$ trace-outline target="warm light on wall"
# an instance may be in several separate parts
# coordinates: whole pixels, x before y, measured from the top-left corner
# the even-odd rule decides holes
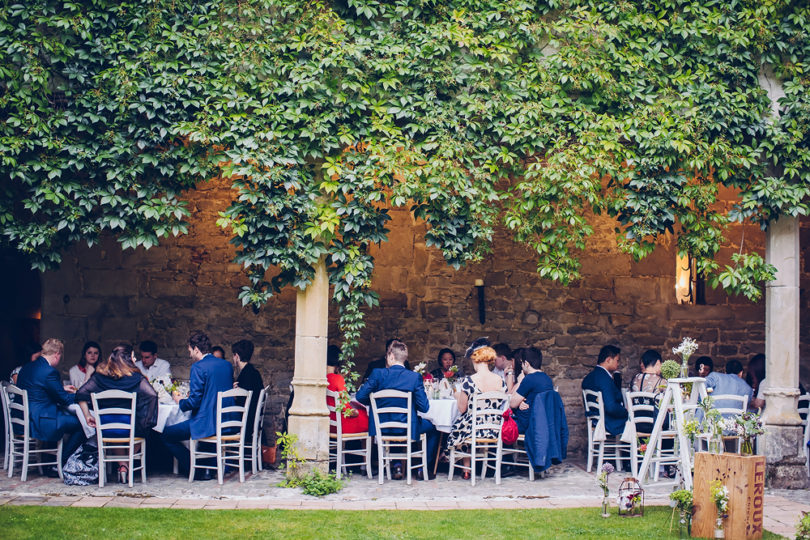
[[[693,291],[694,262],[687,256],[676,255],[675,291],[677,304],[694,304],[695,302]]]

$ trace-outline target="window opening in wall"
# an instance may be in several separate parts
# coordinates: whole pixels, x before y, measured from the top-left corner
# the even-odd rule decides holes
[[[705,305],[705,280],[701,274],[697,272],[694,259],[688,255],[684,256],[676,255],[675,291],[677,303],[682,304],[701,305]]]

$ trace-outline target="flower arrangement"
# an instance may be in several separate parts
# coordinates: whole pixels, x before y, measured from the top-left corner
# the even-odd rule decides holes
[[[680,515],[679,525],[681,532],[681,538],[691,536],[691,519],[694,507],[693,492],[688,489],[678,489],[670,494],[671,505],[673,508],[673,518],[676,509]],[[672,527],[672,519],[670,525],[670,532]]]
[[[760,415],[750,412],[745,412],[723,421],[723,429],[741,438],[742,442],[740,450],[743,455],[753,455],[753,438],[765,432]]]
[[[686,377],[688,374],[688,360],[698,348],[697,342],[691,338],[685,337],[679,346],[672,349],[673,353],[681,356],[682,360],[680,368],[680,373],[681,377]]]
[[[424,375],[425,370],[427,365],[426,362],[421,362],[414,366],[413,371],[420,374],[420,375]]]
[[[728,488],[724,485],[720,479],[715,479],[710,485],[710,494],[717,510],[717,520],[718,528],[722,528],[722,519],[726,519],[728,511],[729,493]]]
[[[450,384],[455,384],[458,372],[458,365],[453,365],[448,370],[444,372],[445,377]]]
[[[689,439],[693,445],[697,437],[701,432],[701,428],[700,423],[697,419],[692,418],[684,422],[684,426],[683,429],[685,434]]]
[[[612,464],[608,463],[604,463],[597,478],[599,486],[602,490],[605,497],[609,495],[608,477],[612,473],[616,471]]]
[[[644,492],[639,482],[634,478],[628,477],[622,483],[619,489],[617,500],[618,507],[620,516],[638,516],[643,515],[644,507],[643,502]]]
[[[162,402],[168,402],[172,401],[171,393],[179,389],[180,383],[177,379],[172,379],[166,376],[154,377],[149,382],[158,395],[158,400]]]

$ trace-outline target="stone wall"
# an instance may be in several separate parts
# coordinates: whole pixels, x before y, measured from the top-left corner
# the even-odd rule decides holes
[[[416,223],[408,211],[394,210],[388,242],[375,250],[376,266],[374,287],[381,297],[380,306],[367,314],[368,325],[357,357],[358,370],[382,354],[385,339],[396,336],[408,343],[412,359],[435,364],[435,355],[441,347],[451,347],[460,357],[470,340],[482,335],[515,347],[533,345],[544,351],[544,368],[559,387],[566,406],[571,434],[570,453],[581,454],[586,442],[580,399],[580,379],[590,370],[600,347],[609,341],[622,346],[625,381],[629,381],[644,350],[654,347],[664,355],[686,335],[700,341],[699,354],[710,354],[720,367],[731,358],[746,359],[764,349],[764,304],[756,305],[717,291],[707,291],[707,305],[676,305],[674,291],[675,241],[664,239],[653,254],[639,263],[618,251],[610,218],[593,217],[595,231],[582,258],[583,279],[567,287],[538,278],[533,254],[511,242],[506,234],[499,231],[487,260],[457,271],[445,264],[439,251],[424,245],[424,224]],[[158,248],[121,251],[113,240],[92,248],[77,247],[65,254],[62,268],[43,277],[42,337],[58,336],[66,342],[65,372],[76,362],[84,340],[98,340],[107,352],[117,342],[151,339],[159,343],[159,355],[172,363],[176,376],[187,377],[190,365],[185,342],[192,329],[206,330],[214,343],[226,346],[245,337],[256,343],[255,363],[270,388],[267,431],[280,429],[293,369],[295,290],[285,290],[257,314],[242,307],[236,297],[246,280],[239,266],[231,263],[234,252],[226,234],[215,225],[218,211],[227,205],[231,192],[213,181],[191,196],[192,224],[188,235],[165,241]],[[486,324],[479,322],[475,279],[483,279],[486,293]],[[750,224],[745,229],[745,247],[763,247],[764,235]],[[741,227],[729,231],[730,244],[720,257],[727,260],[743,238]],[[806,321],[802,327],[802,352],[810,353],[810,330]],[[334,307],[329,335],[338,341]],[[803,246],[810,240],[810,228],[805,221],[802,232]],[[810,268],[810,250],[804,250],[803,269]],[[803,272],[803,289],[810,285],[808,272]],[[803,293],[802,308],[808,308],[808,297]],[[807,361],[802,376],[808,381]]]

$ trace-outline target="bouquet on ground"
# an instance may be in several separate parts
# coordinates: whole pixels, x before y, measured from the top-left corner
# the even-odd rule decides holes
[[[608,479],[609,475],[615,471],[615,469],[612,464],[608,463],[604,463],[597,478],[599,486],[602,489],[604,497],[608,497],[609,493]]]

